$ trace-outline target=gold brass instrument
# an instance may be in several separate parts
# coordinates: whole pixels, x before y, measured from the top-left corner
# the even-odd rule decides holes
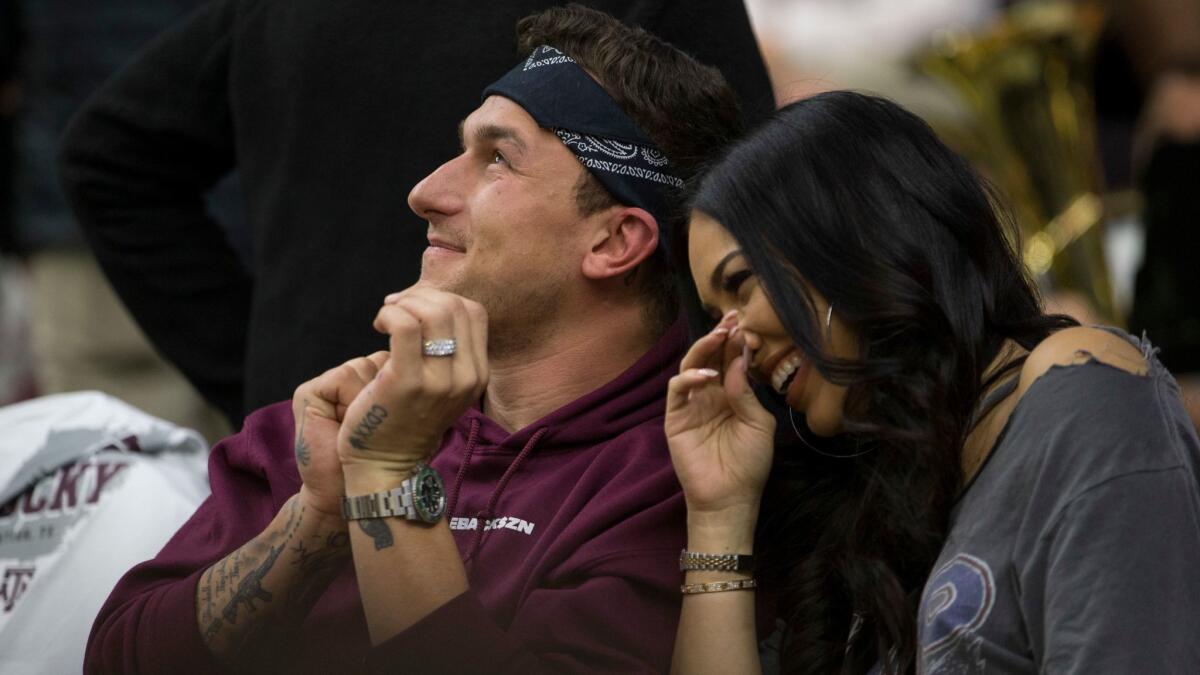
[[[1089,83],[1090,56],[1104,16],[1098,11],[1080,3],[1036,0],[1022,3],[1007,11],[997,23],[979,34],[944,34],[915,62],[920,70],[944,82],[959,94],[968,111],[968,125],[955,128],[937,124],[946,141],[979,167],[1004,196],[1022,231],[1023,259],[1033,274],[1053,291],[1081,293],[1104,321],[1120,325],[1104,256],[1101,176],[1096,151],[1093,107]]]

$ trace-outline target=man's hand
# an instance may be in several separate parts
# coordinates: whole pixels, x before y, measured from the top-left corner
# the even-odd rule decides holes
[[[373,379],[351,403],[338,436],[337,449],[349,483],[360,478],[365,489],[382,489],[409,476],[415,464],[428,458],[436,450],[447,429],[484,392],[488,379],[487,338],[487,314],[480,304],[450,293],[418,286],[389,297],[375,319],[375,329],[390,336],[388,358]],[[422,348],[425,340],[457,340],[456,351],[450,356],[424,356]]]
[[[341,465],[337,455],[338,434],[348,408],[365,386],[369,384],[387,361],[389,353],[381,351],[368,356],[350,360],[299,386],[295,391],[292,401],[294,417],[296,422],[295,445],[296,462],[302,481],[301,498],[306,505],[324,515],[341,518],[340,499],[344,493],[344,482]]]

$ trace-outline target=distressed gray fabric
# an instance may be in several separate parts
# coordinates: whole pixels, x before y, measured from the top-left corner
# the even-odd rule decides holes
[[[1200,673],[1200,443],[1182,407],[1176,383],[1145,344],[1131,338],[1148,357],[1149,373],[1139,376],[1093,360],[1078,365],[1054,367],[1035,382],[1019,402],[992,453],[955,508],[948,539],[924,590],[918,623],[921,672],[930,675],[990,673]]]

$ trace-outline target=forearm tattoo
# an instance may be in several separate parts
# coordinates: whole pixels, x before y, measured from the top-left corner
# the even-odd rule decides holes
[[[252,662],[257,655],[266,658],[294,636],[311,606],[348,558],[349,535],[343,531],[302,535],[299,531],[306,515],[298,500],[291,500],[284,526],[253,540],[212,566],[202,575],[197,588],[198,616],[204,642],[219,658],[249,656]],[[264,584],[266,577],[279,564],[280,558],[290,559],[290,565],[296,569],[295,578],[279,587],[268,589]]]
[[[363,532],[373,539],[374,547],[376,551],[392,547],[394,543],[393,535],[390,527],[384,519],[380,518],[371,518],[369,519],[361,519],[356,521]]]

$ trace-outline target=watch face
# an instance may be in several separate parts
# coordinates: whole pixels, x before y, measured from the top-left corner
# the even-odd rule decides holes
[[[435,522],[440,519],[445,508],[446,497],[443,482],[439,474],[434,470],[428,467],[422,467],[415,477],[413,493],[413,499],[414,505],[420,517],[427,522]]]

